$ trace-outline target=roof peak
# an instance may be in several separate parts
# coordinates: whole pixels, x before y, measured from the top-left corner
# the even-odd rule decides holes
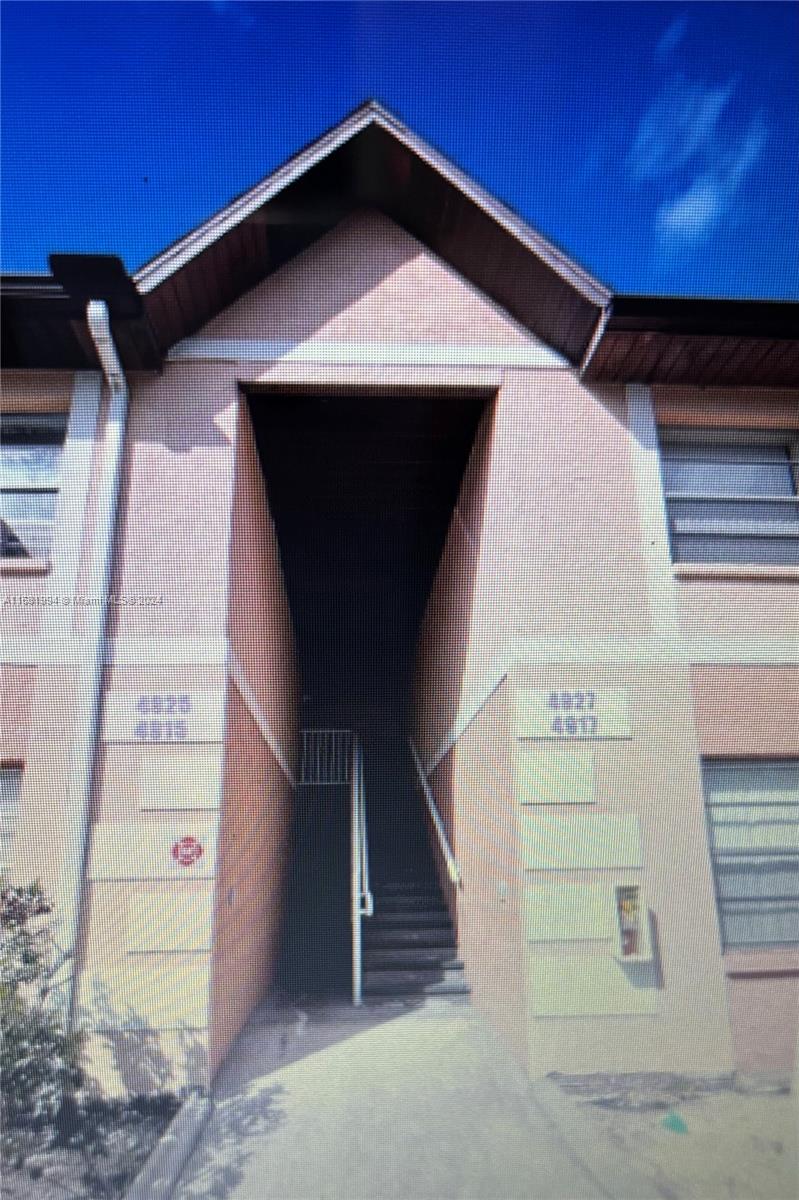
[[[134,273],[135,282],[142,293],[150,292],[230,229],[245,221],[272,199],[344,148],[371,127],[379,127],[407,153],[437,175],[444,184],[460,193],[465,201],[481,211],[510,237],[537,256],[551,270],[577,291],[588,304],[602,308],[610,301],[610,290],[561,249],[552,243],[411,129],[377,99],[370,97],[322,134],[290,157],[277,169],[155,257]],[[379,165],[368,163],[366,173],[388,192],[391,185],[379,173],[387,168],[384,160]]]

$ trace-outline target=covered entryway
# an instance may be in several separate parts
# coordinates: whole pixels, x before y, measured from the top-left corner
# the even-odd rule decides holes
[[[450,960],[455,958],[451,926],[437,886],[421,798],[406,740],[417,635],[487,393],[439,394],[276,394],[249,392],[249,400],[271,513],[274,518],[295,631],[302,697],[300,719],[303,729],[351,730],[362,742],[371,885],[379,901],[365,938],[365,991],[390,991],[414,984],[416,967],[437,971],[441,985],[451,982]],[[347,991],[350,985],[350,832],[347,784],[300,787],[284,941],[283,983],[300,992]]]

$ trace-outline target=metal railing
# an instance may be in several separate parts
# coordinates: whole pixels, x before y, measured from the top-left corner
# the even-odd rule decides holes
[[[351,911],[352,933],[352,985],[353,1005],[362,1004],[362,938],[361,921],[364,916],[373,916],[374,908],[373,896],[370,890],[368,844],[366,824],[363,756],[360,741],[357,736],[353,736],[350,778],[351,806]]]
[[[462,886],[462,876],[456,859],[448,839],[445,827],[438,808],[424,768],[413,741],[409,738],[409,746],[432,823],[438,839],[440,849],[445,861],[449,878],[457,886]]]
[[[349,730],[305,728],[301,730],[300,772],[298,782],[300,786],[336,786],[345,785],[350,782],[350,751],[352,735]]]

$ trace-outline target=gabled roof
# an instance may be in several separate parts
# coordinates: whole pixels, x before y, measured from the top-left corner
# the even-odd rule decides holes
[[[799,383],[798,305],[618,297],[374,101],[370,101],[129,277],[118,259],[88,255],[52,255],[52,277],[7,277],[3,282],[4,365],[80,367],[97,365],[82,319],[87,297],[107,299],[120,356],[127,369],[157,369],[171,346],[190,334],[329,230],[354,208],[378,208],[575,365],[585,364],[590,378],[662,379],[672,382],[724,382],[733,343],[738,383],[745,383],[749,342],[757,352],[757,383]],[[714,378],[697,378],[696,367],[711,337]],[[633,375],[618,372],[627,363],[639,372]]]

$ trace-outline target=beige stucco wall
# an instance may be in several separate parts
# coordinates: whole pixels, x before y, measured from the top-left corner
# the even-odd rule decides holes
[[[659,474],[635,467],[641,452],[622,393],[584,389],[569,373],[507,371],[470,464],[426,616],[417,672],[417,737],[428,762],[445,739],[477,707],[477,715],[432,776],[451,839],[462,856],[491,845],[455,900],[462,947],[476,1000],[516,1045],[527,1027],[530,1070],[726,1069],[730,1064],[772,1066],[795,1040],[794,961],[771,967],[772,989],[759,1036],[744,1019],[744,995],[765,984],[739,978],[721,955],[699,767],[699,754],[795,755],[799,750],[795,725],[797,670],[713,663],[713,636],[794,637],[799,616],[796,580],[682,580],[645,545],[659,502]],[[651,1014],[556,1018],[520,1012],[530,994],[525,979],[524,955],[584,953],[592,948],[572,943],[526,951],[513,890],[556,877],[520,871],[514,828],[519,816],[506,766],[514,752],[512,724],[491,730],[505,685],[480,710],[477,701],[498,679],[503,663],[517,662],[516,675],[536,687],[601,686],[628,689],[635,717],[631,740],[594,744],[594,812],[627,811],[640,821],[644,856],[639,878],[655,920],[661,982]],[[655,391],[655,419],[676,424],[722,424],[730,394],[694,393]],[[795,400],[781,392],[741,396],[731,410],[731,425],[781,428],[797,418]],[[703,638],[701,653],[712,661],[689,669],[691,650],[662,644],[672,604],[675,634]],[[591,882],[594,873],[566,873],[560,881]],[[642,665],[633,668],[622,661],[632,645]],[[500,863],[505,879],[491,879],[492,863]],[[621,653],[615,665],[609,648],[616,640]]]
[[[799,734],[796,717],[799,712],[799,669],[791,666],[694,666],[691,672],[693,701],[701,754],[710,757],[743,757],[782,758],[796,756],[799,751]]]
[[[799,754],[799,733],[796,716],[799,711],[799,670],[795,667],[694,666],[691,673],[694,709],[701,755],[709,757],[793,758]],[[794,1060],[799,1022],[799,948],[766,947],[729,951],[724,954],[731,1024],[737,1064],[744,1070],[785,1070]]]
[[[157,638],[215,639],[225,635],[228,595],[228,556],[235,468],[235,447],[238,398],[233,368],[173,365],[158,376],[137,376],[132,383],[113,590],[120,595],[158,595],[163,601],[154,607],[129,606],[116,610],[112,633],[115,638],[147,638],[152,646]]]
[[[792,1067],[796,1072],[797,1022],[799,1015],[799,951],[795,949],[731,952],[725,955],[731,1026],[734,1041],[736,1065],[743,1071],[764,1071],[784,1073]]]
[[[81,704],[81,654],[73,655],[72,639],[79,620],[74,604],[81,564],[89,545],[86,499],[91,492],[96,468],[94,441],[84,441],[86,423],[91,427],[103,400],[100,378],[92,373],[3,371],[1,408],[5,412],[72,412],[79,397],[82,421],[69,425],[63,452],[57,523],[48,560],[3,562],[0,613],[0,635],[5,663],[2,674],[2,741],[0,751],[3,761],[20,763],[24,767],[16,832],[9,873],[20,880],[39,879],[52,894],[58,888],[64,863],[65,843],[64,782],[70,771]],[[39,637],[50,643],[49,654],[40,649]],[[68,518],[77,528],[66,528]]]
[[[284,878],[288,865],[293,792],[287,769],[293,777],[297,736],[297,685],[293,635],[276,539],[246,403],[241,401],[237,415],[236,476],[230,537],[228,627],[229,643],[240,685],[247,688],[259,715],[257,721],[233,681],[228,689],[223,796],[216,892],[211,990],[210,1072],[214,1074],[233,1040],[272,981],[282,933]]]
[[[0,698],[2,702],[3,725],[2,740],[2,764],[12,765],[23,763],[26,757],[30,727],[30,713],[36,682],[36,669],[32,667],[3,666],[0,672]]]
[[[206,1080],[265,987],[278,935],[278,899],[290,790],[263,729],[291,762],[295,716],[290,630],[274,546],[239,381],[259,379],[272,386],[391,390],[479,387],[492,396],[476,440],[422,631],[417,686],[417,741],[428,762],[475,697],[486,700],[432,778],[465,877],[462,892],[449,894],[475,999],[535,1074],[550,1069],[722,1068],[783,1062],[796,1022],[795,968],[784,962],[778,975],[736,974],[728,955],[726,996],[705,838],[698,753],[731,753],[732,737],[750,753],[798,753],[789,723],[796,702],[795,667],[756,671],[653,660],[635,665],[564,652],[564,639],[642,641],[653,634],[652,561],[643,542],[641,477],[623,388],[587,389],[567,370],[502,367],[500,350],[536,346],[536,340],[421,245],[377,213],[355,214],[199,331],[207,339],[284,342],[287,358],[241,361],[168,363],[161,375],[133,377],[113,589],[119,595],[156,595],[158,605],[116,607],[104,695],[176,688],[214,692],[226,706],[224,735],[206,749],[222,810],[141,810],[138,780],[144,763],[167,753],[162,748],[106,742],[101,751],[93,800],[94,835],[123,824],[170,833],[176,820],[216,827],[220,844],[215,874],[201,879],[98,879],[86,887],[81,949],[82,997],[109,978],[117,997],[167,994],[173,1004],[174,1021],[146,1012],[146,1031],[107,1021],[95,1050],[109,1077],[132,1086],[164,1069],[173,1082]],[[656,921],[663,981],[654,1014],[559,1019],[531,1014],[521,897],[532,881],[519,860],[512,693],[519,680],[541,687],[584,681],[628,689],[635,718],[631,739],[594,747],[595,810],[631,812],[641,823],[644,861],[638,873]],[[26,870],[57,882],[61,869],[61,784],[72,761],[75,677],[62,662],[36,668],[33,652],[8,670],[8,694],[19,717],[2,759],[26,763],[19,845],[27,850]],[[794,636],[799,612],[794,581],[675,580],[668,585],[682,636]],[[142,896],[173,897],[213,897],[216,952],[122,952],[119,931]],[[708,389],[654,389],[655,417],[664,423],[780,427],[796,423],[796,394],[756,391],[735,397]],[[365,362],[357,344],[386,342],[495,347],[500,359],[490,370],[452,363],[426,368]],[[15,372],[3,396],[7,408],[67,409],[76,384],[71,375]],[[352,342],[353,362],[332,364],[291,359],[291,349]],[[16,638],[37,632],[41,610],[16,608],[0,613],[2,631]],[[83,573],[93,531],[91,479],[84,516]],[[47,587],[46,578],[3,578],[19,594]],[[493,694],[497,664],[509,659],[519,667]],[[756,1035],[748,1013],[754,1000],[769,1017]],[[754,698],[756,718],[735,699],[743,682]],[[264,875],[247,867],[251,843],[263,854]],[[233,972],[245,981],[235,998],[224,985]],[[238,682],[227,670],[229,646],[238,660]],[[195,1013],[191,1027],[173,1025],[182,1011]]]
[[[779,431],[797,429],[799,393],[794,389],[696,387],[655,385],[651,390],[657,422],[665,426],[728,429],[771,429]]]
[[[291,770],[294,764],[297,737],[296,720],[297,688],[293,627],[287,599],[277,538],[269,507],[268,493],[259,463],[251,417],[246,401],[241,399],[238,406],[236,440],[236,482],[230,533],[227,631],[231,650],[235,656],[273,739]]]
[[[251,1012],[266,993],[271,982],[281,938],[283,914],[283,885],[289,850],[289,833],[293,799],[291,787],[267,746],[237,690],[232,684],[228,704],[224,793],[216,887],[210,1018],[211,1029],[210,1070],[213,1075]]]
[[[799,753],[799,665],[740,665],[722,662],[713,665],[695,664],[692,670],[692,689],[700,752],[710,757],[796,757]],[[762,647],[766,658],[772,639],[796,644],[799,627],[799,571],[795,568],[754,573],[735,567],[726,569],[724,578],[700,577],[674,570],[680,627],[685,635],[713,644],[713,639],[744,639]],[[796,953],[774,947],[724,954],[736,1062],[745,1070],[788,1068],[795,1056],[797,1026],[799,1022],[799,963]],[[799,392],[793,390],[668,388],[653,388],[655,412],[660,425],[721,429],[799,431]]]
[[[647,583],[638,530],[637,501],[625,422],[625,402],[619,388],[594,395],[565,370],[506,370],[492,413],[488,414],[475,446],[426,615],[420,650],[421,677],[425,682],[419,701],[419,734],[424,748],[433,750],[429,730],[438,728],[455,689],[459,696],[479,687],[491,664],[501,658],[515,640],[565,637],[641,637],[649,631]],[[463,660],[460,677],[453,677],[453,663]],[[459,614],[452,620],[453,600]]]
[[[521,1064],[527,1067],[527,1032],[521,915],[523,878],[518,852],[517,808],[515,801],[513,747],[508,731],[510,695],[506,686],[494,693],[460,740],[435,771],[431,781],[462,873],[462,886],[451,893],[457,925],[459,953],[464,960],[474,1003],[502,1033]]]
[[[536,339],[419,242],[380,213],[367,210],[351,214],[332,230],[207,324],[198,337],[284,340],[289,343],[359,339],[382,342],[404,341],[513,346],[536,344]]]
[[[105,698],[174,693],[217,702],[225,721],[198,744],[159,745],[109,741],[97,782],[89,873],[117,825],[121,843],[140,832],[164,865],[132,870],[130,880],[94,882],[84,915],[81,1002],[84,1019],[99,1032],[94,1052],[109,1087],[128,1082],[137,1057],[161,1046],[175,1085],[207,1082],[270,981],[280,932],[281,886],[291,808],[291,785],[275,758],[276,750],[290,771],[293,762],[296,689],[292,637],[278,557],[246,406],[238,394],[235,371],[174,368],[158,378],[137,378],[132,394],[114,580],[115,594],[156,594],[159,604],[118,608],[113,615],[114,661],[106,673]],[[112,913],[123,914],[156,884],[146,871],[168,873],[172,840],[197,835],[205,849],[197,867],[157,884],[170,904],[191,906],[192,888],[207,892],[204,937],[188,958],[177,941],[139,952],[103,937]],[[165,787],[162,804],[142,810],[142,777],[155,763]],[[196,775],[197,808],[170,798],[170,779],[183,794],[199,754],[203,773]],[[111,1041],[109,1031],[130,1025],[124,995],[136,996],[143,1031],[128,1030]],[[164,981],[160,996],[142,991],[130,977],[139,968]],[[104,1017],[97,1012],[97,990],[112,993],[118,1008]],[[164,665],[132,665],[142,658]]]

